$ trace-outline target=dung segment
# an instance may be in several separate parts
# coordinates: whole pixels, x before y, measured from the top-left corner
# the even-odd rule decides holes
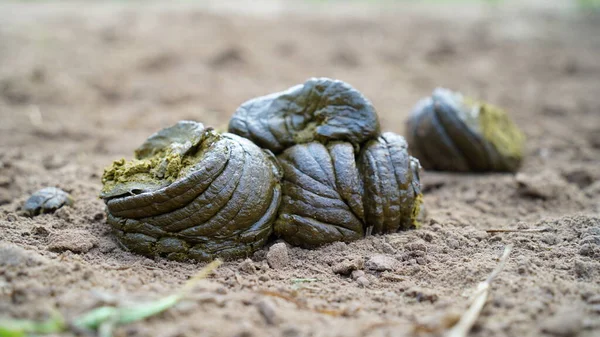
[[[421,191],[419,173],[420,165],[418,160],[408,154],[408,146],[404,138],[391,132],[386,132],[376,139],[368,142],[362,150],[358,160],[360,173],[364,180],[365,219],[366,225],[372,228],[372,233],[387,233],[418,227],[416,217],[419,212]]]
[[[229,123],[229,132],[248,138],[261,147],[278,154],[287,148],[297,144],[307,143],[313,141],[326,142],[332,140],[338,140],[347,141],[357,146],[378,135],[379,131],[379,124],[376,112],[371,103],[362,94],[345,82],[324,78],[311,78],[303,84],[292,87],[285,91],[252,99],[242,104],[235,113]]]
[[[420,206],[420,183],[418,173],[420,166],[416,159],[408,155],[407,145],[403,137],[388,132],[373,140],[367,142],[358,155],[354,154],[353,146],[346,142],[335,142],[325,145],[315,142],[293,146],[278,157],[284,172],[282,185],[283,197],[278,218],[275,223],[275,233],[291,244],[307,248],[311,248],[336,241],[350,242],[361,238],[367,233],[379,234],[395,232],[399,230],[417,227],[416,217]]]
[[[118,161],[106,170],[103,179],[105,187],[101,195],[107,204],[108,222],[116,231],[118,240],[126,248],[146,256],[164,256],[171,259],[192,259],[203,261],[217,257],[232,258],[247,256],[263,245],[271,234],[281,196],[279,169],[270,156],[248,140],[232,134],[219,134],[194,122],[181,122],[173,127],[163,130],[149,138],[136,152],[136,159],[129,162]]]
[[[412,153],[426,169],[464,172],[471,171],[506,171],[513,172],[517,170],[522,160],[525,139],[522,133],[503,110],[488,104],[473,101],[447,89],[438,88],[433,92],[432,96],[420,101],[413,110],[406,124],[407,139]]]
[[[278,159],[283,169],[284,177],[282,184],[283,196],[278,218],[275,224],[275,233],[291,244],[307,248],[315,247],[327,243],[338,241],[348,242],[364,237],[364,231],[363,186],[355,163],[353,146],[349,143],[343,142],[332,143],[328,146],[316,142],[294,146],[285,151]]]

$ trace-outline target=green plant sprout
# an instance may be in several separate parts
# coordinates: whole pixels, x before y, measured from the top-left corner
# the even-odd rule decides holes
[[[42,322],[38,321],[14,319],[0,320],[0,337],[23,337],[35,334],[46,334],[64,332],[70,330],[97,331],[99,337],[111,337],[115,327],[142,320],[158,314],[172,307],[190,293],[194,286],[222,264],[222,260],[215,260],[207,265],[189,280],[185,284],[181,289],[171,295],[146,303],[137,303],[133,305],[119,306],[104,306],[96,308],[82,315],[67,323],[63,315],[57,311],[51,312],[51,317],[47,320]]]

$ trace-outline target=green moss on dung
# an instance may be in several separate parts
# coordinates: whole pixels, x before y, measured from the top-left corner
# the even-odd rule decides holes
[[[519,161],[523,158],[523,149],[525,140],[525,136],[511,120],[504,110],[489,104],[481,104],[479,115],[479,124],[481,129],[481,133],[484,138],[491,143],[502,156]]]

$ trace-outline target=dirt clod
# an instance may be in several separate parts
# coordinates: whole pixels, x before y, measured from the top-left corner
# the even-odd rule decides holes
[[[238,269],[243,272],[250,274],[252,274],[256,272],[256,268],[254,265],[253,261],[250,259],[246,259],[239,264]]]
[[[336,264],[332,267],[332,271],[337,274],[344,275],[348,275],[352,273],[357,270],[362,269],[364,264],[362,259],[358,259],[348,260],[347,259],[343,261]]]
[[[521,195],[529,197],[545,199],[550,199],[558,197],[563,191],[565,184],[562,177],[557,174],[559,173],[547,170],[539,173],[533,174],[518,173],[515,178],[518,185],[518,190]]]
[[[95,246],[95,239],[88,232],[81,230],[72,230],[70,231],[63,231],[50,235],[50,241],[48,245],[49,250],[58,252],[69,251],[76,253],[86,253]]]
[[[365,264],[365,268],[376,271],[390,271],[395,269],[398,265],[398,261],[394,258],[390,256],[384,255],[375,255],[370,257]]]

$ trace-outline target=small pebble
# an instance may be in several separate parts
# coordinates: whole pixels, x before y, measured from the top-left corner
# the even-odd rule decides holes
[[[275,306],[271,300],[267,299],[262,299],[257,303],[257,307],[260,313],[265,320],[266,323],[270,325],[274,325],[277,321],[276,311]]]
[[[47,187],[33,193],[29,199],[24,203],[23,209],[27,215],[32,216],[47,213],[51,213],[64,206],[73,205],[73,199],[69,194],[62,190],[54,187]]]
[[[370,284],[370,282],[365,276],[361,276],[356,279],[356,281],[360,286],[365,287],[369,286]]]
[[[581,314],[578,310],[568,309],[562,309],[553,316],[549,318],[544,322],[542,324],[542,331],[546,333],[550,334],[554,336],[565,337],[575,336],[581,331],[582,327],[582,323]]]
[[[390,271],[395,269],[398,263],[398,262],[395,258],[385,255],[373,255],[366,263],[366,268],[371,270],[380,271]]]
[[[351,272],[351,277],[353,280],[357,280],[360,277],[365,276],[365,272],[361,270],[355,270]]]
[[[270,247],[266,257],[268,263],[271,268],[276,269],[281,269],[288,265],[290,261],[288,251],[286,244],[281,242],[275,244]]]

